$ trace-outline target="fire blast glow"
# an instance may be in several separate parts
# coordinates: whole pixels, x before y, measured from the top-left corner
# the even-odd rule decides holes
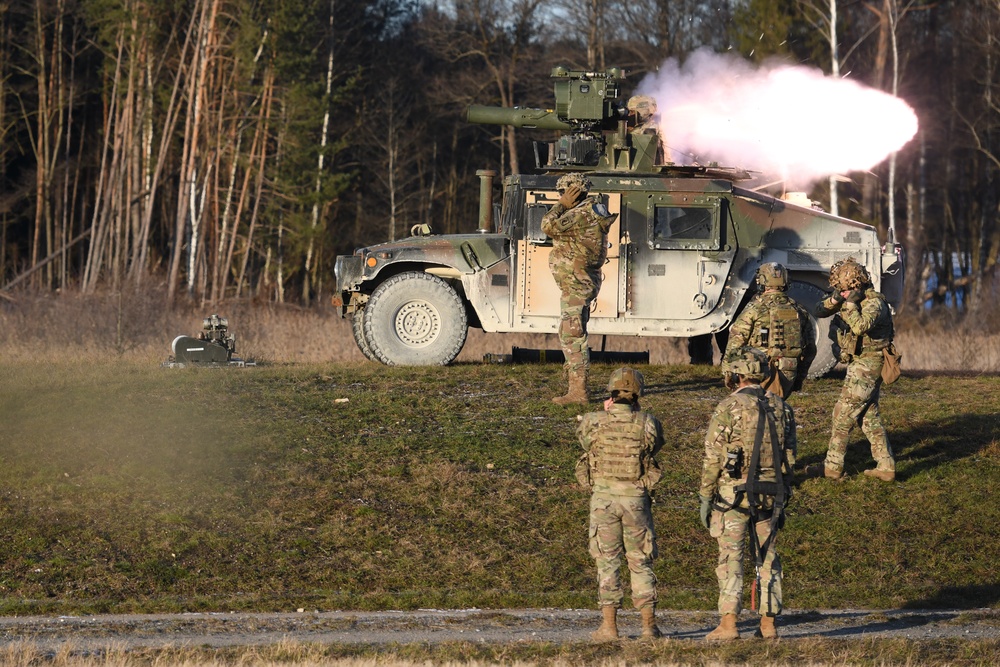
[[[803,187],[832,174],[871,169],[911,140],[919,127],[915,111],[901,99],[846,79],[831,79],[817,69],[774,62],[759,67],[738,58],[703,51],[693,54],[682,67],[676,60],[667,61],[660,71],[643,79],[638,92],[655,97],[659,109],[661,132],[677,163],[717,161],[784,178],[788,187]]]

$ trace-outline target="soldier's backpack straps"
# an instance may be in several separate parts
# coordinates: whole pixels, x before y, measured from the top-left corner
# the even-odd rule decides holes
[[[757,572],[754,593],[759,585],[759,573],[769,548],[775,538],[783,517],[786,494],[782,469],[783,458],[778,437],[776,422],[772,408],[763,389],[759,389],[756,393],[759,415],[754,444],[745,487],[750,509],[751,527],[750,525],[751,544]],[[759,467],[760,455],[763,444],[765,423],[768,427],[772,450],[772,458],[775,474],[775,482],[763,482],[759,480]],[[758,500],[759,495],[773,496],[773,504],[771,510],[769,535],[761,545],[756,529],[761,506]]]

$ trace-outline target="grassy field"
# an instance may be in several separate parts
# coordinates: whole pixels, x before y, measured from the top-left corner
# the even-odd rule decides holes
[[[586,607],[594,605],[593,567],[585,548],[587,497],[573,482],[575,409],[555,406],[547,400],[561,388],[558,366],[462,364],[434,369],[388,368],[369,363],[259,367],[245,370],[171,369],[124,361],[111,363],[4,364],[0,401],[0,485],[3,516],[0,612],[8,614],[202,610],[405,609],[428,607]],[[995,574],[1000,545],[992,539],[1000,512],[992,498],[1000,460],[997,430],[998,377],[906,377],[886,391],[881,405],[899,461],[899,483],[890,486],[857,474],[870,463],[866,445],[856,437],[848,453],[848,481],[799,480],[780,545],[786,571],[786,604],[793,608],[997,607],[1000,593]],[[697,521],[696,491],[703,433],[711,410],[724,393],[714,370],[687,366],[645,367],[649,391],[644,404],[663,420],[668,446],[660,456],[665,472],[654,506],[661,556],[657,563],[662,607],[712,610],[715,600],[714,543]],[[821,461],[838,379],[813,381],[794,400],[800,425],[800,465]],[[612,368],[596,366],[593,390]]]
[[[586,551],[587,494],[574,483],[576,409],[556,407],[547,399],[564,390],[557,365],[481,365],[482,353],[554,345],[548,338],[472,336],[458,364],[443,369],[387,368],[361,360],[343,320],[311,310],[226,311],[244,354],[269,362],[254,369],[160,369],[173,335],[198,332],[201,315],[163,312],[137,301],[49,303],[40,299],[22,307],[0,304],[0,614],[85,614],[109,612],[552,607],[594,607],[593,565]],[[1000,460],[1000,378],[971,372],[956,378],[915,373],[883,391],[882,410],[898,460],[899,482],[889,486],[859,475],[870,463],[867,445],[856,431],[848,455],[848,481],[798,480],[780,547],[784,562],[786,604],[791,608],[1000,608],[998,506],[993,497]],[[996,642],[815,641],[705,649],[682,641],[659,646],[405,647],[388,653],[347,647],[283,646],[239,652],[133,652],[110,649],[99,656],[39,655],[26,646],[0,656],[4,664],[302,664],[566,664],[989,664],[1000,655]],[[655,365],[643,366],[650,392],[643,403],[664,422],[668,445],[660,457],[665,472],[654,507],[660,557],[656,564],[662,608],[712,611],[715,604],[715,543],[698,524],[696,491],[704,432],[711,409],[726,394],[712,368],[685,366],[681,342],[635,340],[608,349],[649,349]],[[822,460],[839,378],[812,381],[793,400],[800,426],[799,468]],[[998,345],[973,354],[975,333],[918,331],[899,336],[904,353],[933,367],[961,358],[965,370],[989,370]],[[596,395],[613,367],[597,365],[590,386]]]

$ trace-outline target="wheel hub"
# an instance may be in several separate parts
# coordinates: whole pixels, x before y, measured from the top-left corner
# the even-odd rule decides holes
[[[395,317],[394,327],[399,339],[407,345],[416,347],[428,345],[436,339],[440,331],[441,325],[440,317],[436,308],[429,303],[422,301],[412,301],[400,308]]]

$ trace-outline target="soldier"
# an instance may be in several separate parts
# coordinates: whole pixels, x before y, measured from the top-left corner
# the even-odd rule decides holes
[[[602,278],[601,272],[607,256],[607,232],[615,218],[608,210],[600,197],[586,197],[592,184],[583,174],[574,173],[559,177],[556,186],[561,198],[542,218],[540,229],[554,241],[549,260],[550,269],[561,292],[560,304],[561,316],[558,333],[565,360],[565,368],[568,378],[568,390],[566,394],[552,399],[556,404],[587,403],[587,379],[589,371],[589,353],[587,330],[591,302],[597,297]]]
[[[762,350],[745,348],[729,363],[738,380],[737,390],[717,405],[708,428],[699,494],[701,522],[719,542],[717,574],[720,592],[718,606],[721,617],[719,626],[705,637],[712,642],[739,638],[736,620],[742,608],[743,572],[742,557],[748,531],[756,569],[754,595],[759,597],[758,610],[761,616],[758,637],[776,638],[775,618],[782,610],[782,569],[775,545],[778,530],[783,523],[784,504],[790,493],[797,445],[795,420],[791,407],[780,397],[763,389],[760,384],[770,376],[770,363]]]
[[[864,474],[888,482],[895,481],[895,463],[886,432],[880,417],[878,400],[882,382],[883,350],[893,343],[894,331],[891,310],[884,296],[874,290],[867,270],[851,257],[837,262],[830,268],[829,283],[835,292],[815,305],[814,315],[825,318],[834,315],[841,361],[848,366],[840,397],[834,408],[830,443],[824,463],[808,466],[806,472],[808,476],[841,479],[844,474],[844,461],[850,433],[858,423],[870,443],[872,456],[876,462],[876,468],[865,470]]]
[[[816,353],[815,332],[807,312],[787,295],[788,273],[784,266],[773,261],[760,266],[756,275],[757,294],[738,316],[729,329],[729,338],[722,365],[723,375],[727,388],[734,389],[735,385],[729,366],[731,360],[738,357],[743,347],[748,346],[766,351],[772,370],[771,378],[764,388],[786,399],[791,393],[800,389]]]
[[[579,483],[592,491],[590,506],[589,551],[596,562],[600,604],[604,622],[591,636],[594,641],[611,641],[618,638],[616,616],[624,598],[619,573],[623,551],[629,568],[632,603],[642,617],[642,636],[653,638],[662,636],[655,623],[656,581],[652,566],[657,553],[651,509],[651,490],[662,474],[654,457],[663,444],[662,426],[655,416],[641,410],[638,401],[644,390],[643,375],[632,368],[620,368],[611,375],[607,386],[610,396],[604,411],[584,414],[576,432],[585,453],[577,463],[576,474]]]
[[[652,134],[657,135],[657,153],[655,159],[655,164],[665,164],[671,161],[672,157],[666,147],[659,129],[658,121],[655,117],[657,112],[657,104],[652,97],[645,95],[635,95],[630,98],[626,104],[629,114],[635,118],[634,125],[630,131],[636,134]]]

